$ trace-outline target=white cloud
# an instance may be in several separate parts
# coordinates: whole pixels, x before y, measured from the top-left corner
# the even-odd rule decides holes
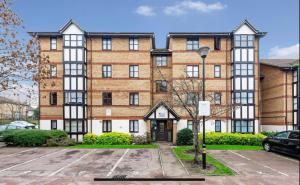
[[[223,3],[218,2],[210,4],[207,4],[203,2],[199,1],[185,0],[185,1],[174,4],[175,5],[165,7],[164,12],[165,14],[170,15],[181,15],[186,13],[190,11],[196,11],[206,13],[217,10],[221,10],[227,7],[228,6],[221,4]]]
[[[136,9],[135,13],[136,12],[138,14],[145,16],[155,16],[156,14],[153,9],[152,7],[144,5],[140,6]]]
[[[276,46],[270,49],[269,55],[269,58],[276,59],[299,59],[299,43],[288,47],[282,47]]]

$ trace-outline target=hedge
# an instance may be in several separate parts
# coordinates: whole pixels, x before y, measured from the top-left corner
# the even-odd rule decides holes
[[[39,130],[35,129],[29,130],[26,129],[22,130],[9,130],[1,132],[1,135],[3,135],[3,139],[6,144],[8,145],[15,146],[28,147],[45,146],[47,145],[47,141],[51,139],[62,140],[68,137],[66,133],[64,131],[58,130]]]
[[[177,136],[176,141],[177,145],[192,145],[193,143],[193,133],[191,129],[186,128],[181,130],[177,133]]]
[[[262,141],[266,136],[262,134],[251,134],[231,133],[223,133],[210,132],[206,133],[206,144],[211,144],[230,145],[245,145],[260,146],[262,143]],[[202,133],[199,134],[199,139],[202,140]]]
[[[132,138],[130,134],[125,133],[113,132],[109,132],[111,133],[106,133],[99,135],[92,134],[88,134],[84,135],[83,142],[83,144],[90,144],[109,145],[125,145],[132,144]]]

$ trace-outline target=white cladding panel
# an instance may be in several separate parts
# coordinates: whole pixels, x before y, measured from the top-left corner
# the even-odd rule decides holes
[[[254,90],[254,78],[252,77],[250,77],[248,78],[249,82],[249,90]]]
[[[254,118],[254,106],[250,106],[248,107],[249,109],[249,118],[252,119]]]
[[[252,61],[250,62],[254,61],[254,49],[248,49],[248,61]]]
[[[243,62],[247,61],[247,49],[242,49],[242,61],[245,61]]]
[[[235,90],[240,90],[241,86],[240,88],[240,80],[242,79],[238,78],[235,78]]]
[[[168,110],[163,106],[161,106],[157,108],[156,111],[156,118],[168,118]]]
[[[76,115],[77,111],[76,110],[76,106],[71,106],[71,118],[76,118]]]
[[[237,107],[235,110],[235,118],[241,118],[241,112],[240,114],[241,110],[241,107]]]
[[[71,90],[76,90],[76,77],[71,77]]]
[[[246,106],[242,106],[242,118],[247,118],[248,116],[248,107]]]
[[[70,113],[70,107],[69,106],[65,106],[64,109],[64,117],[66,118],[70,118],[70,115],[69,117]]]
[[[77,83],[77,89],[79,90],[83,90],[83,77],[78,77],[77,80],[78,85]]]
[[[83,118],[83,107],[82,106],[78,106],[78,111],[77,112],[78,114],[78,118],[81,119]]]
[[[255,34],[255,32],[245,24],[243,25],[239,28],[239,29],[234,32],[234,34]]]
[[[240,49],[235,49],[235,61],[240,61]]]
[[[62,34],[83,34],[83,32],[79,29],[81,28],[78,28],[75,24],[71,24]]]
[[[70,78],[68,77],[64,77],[64,88],[65,90],[69,90],[70,84]]]
[[[247,90],[247,78],[242,78],[242,90]]]

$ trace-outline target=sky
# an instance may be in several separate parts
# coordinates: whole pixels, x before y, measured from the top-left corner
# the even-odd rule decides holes
[[[246,19],[259,30],[268,32],[266,36],[261,39],[260,52],[260,58],[299,58],[299,40],[299,0],[211,0],[137,0],[77,0],[13,0],[13,10],[23,19],[25,27],[27,31],[57,31],[71,18],[75,20],[84,30],[88,31],[135,32],[154,32],[156,39],[156,48],[164,48],[166,43],[166,35],[170,32],[178,32],[182,31],[191,32],[214,31],[231,31],[238,26],[241,21]]]

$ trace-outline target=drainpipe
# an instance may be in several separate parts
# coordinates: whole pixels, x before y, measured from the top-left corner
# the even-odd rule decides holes
[[[287,81],[287,75],[288,71],[286,71],[285,74],[285,85],[286,83],[285,88],[285,118],[286,132],[288,130],[287,119],[287,84],[288,86]]]

